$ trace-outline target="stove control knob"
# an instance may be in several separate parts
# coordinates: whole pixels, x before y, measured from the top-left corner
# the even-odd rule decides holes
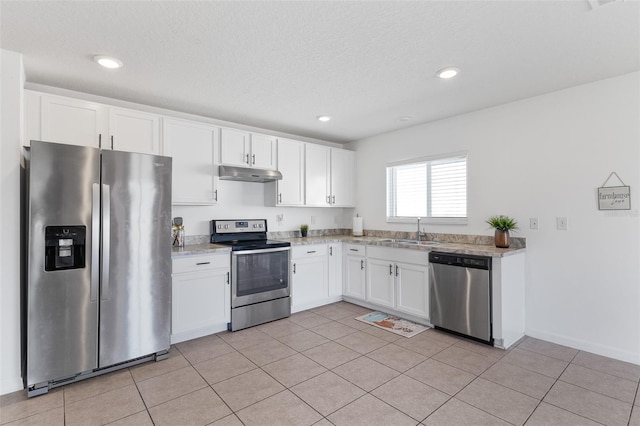
[[[259,228],[263,228],[264,227],[263,224],[259,224],[259,226],[258,224]]]
[[[229,227],[228,223],[227,225],[226,223],[224,226],[224,229],[228,229]]]
[[[218,224],[217,227],[217,229],[222,229],[222,225]]]
[[[258,225],[257,224],[253,224],[253,227],[254,229],[258,227]]]

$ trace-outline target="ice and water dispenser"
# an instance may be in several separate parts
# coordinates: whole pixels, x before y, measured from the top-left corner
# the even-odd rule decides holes
[[[86,226],[47,226],[45,229],[45,271],[52,271],[85,268],[85,256]]]

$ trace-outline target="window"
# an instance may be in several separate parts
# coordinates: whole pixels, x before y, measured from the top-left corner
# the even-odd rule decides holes
[[[467,219],[467,161],[466,154],[452,155],[453,156],[424,159],[420,159],[391,164],[387,166],[387,221],[402,221],[406,219],[414,219],[418,217],[450,220],[454,222],[460,222]]]

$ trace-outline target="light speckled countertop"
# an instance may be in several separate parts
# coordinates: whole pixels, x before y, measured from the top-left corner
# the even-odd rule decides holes
[[[291,242],[292,246],[301,245],[336,243],[344,242],[346,243],[401,248],[416,250],[475,255],[498,257],[503,257],[524,252],[526,248],[498,248],[492,245],[480,244],[470,244],[447,242],[427,242],[424,244],[410,244],[399,242],[395,242],[381,241],[388,238],[374,237],[356,237],[348,235],[329,235],[303,238],[278,238],[278,240]],[[230,248],[226,246],[214,244],[197,244],[193,245],[187,245],[182,248],[173,248],[172,257],[208,254],[230,252]]]
[[[220,253],[230,252],[231,248],[227,246],[215,244],[205,243],[201,244],[186,245],[180,248],[176,247],[172,247],[172,258],[184,256],[201,255]]]

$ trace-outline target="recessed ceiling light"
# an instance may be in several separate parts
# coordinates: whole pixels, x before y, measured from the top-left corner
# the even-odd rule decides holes
[[[93,56],[93,60],[102,66],[106,68],[114,69],[122,67],[123,65],[122,61],[112,57],[105,56],[99,55]]]
[[[321,116],[317,116],[317,118],[319,121],[326,122],[330,120],[331,120],[331,116],[325,115],[319,115]]]
[[[410,116],[403,116],[398,118],[398,121],[406,122],[411,120],[413,118]]]
[[[440,70],[436,73],[436,76],[443,79],[448,79],[453,77],[457,75],[460,71],[458,68],[452,67],[448,67]]]

